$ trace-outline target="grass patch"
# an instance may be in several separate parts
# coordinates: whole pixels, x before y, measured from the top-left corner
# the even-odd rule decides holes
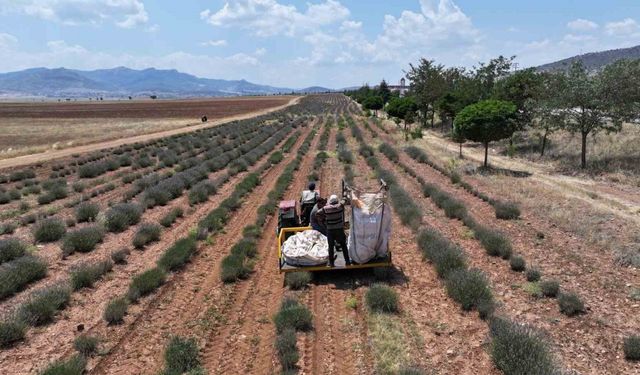
[[[529,326],[517,324],[500,318],[494,318],[490,324],[490,332],[492,340],[490,353],[495,366],[499,369],[506,375],[555,375],[560,373],[556,367],[548,346],[546,338]]]
[[[99,213],[100,209],[99,205],[95,203],[89,202],[83,202],[78,205],[75,212],[75,216],[78,223],[95,221]]]
[[[179,269],[189,261],[197,249],[197,241],[192,236],[184,238],[178,240],[168,249],[164,253],[158,261],[158,267],[166,271],[174,271]]]
[[[487,277],[479,270],[475,269],[470,270],[462,269],[458,269],[451,272],[446,279],[446,288],[450,297],[460,304],[463,310],[468,311],[478,307],[482,303],[487,303],[487,301],[494,301]]]
[[[77,265],[72,268],[70,272],[71,285],[75,291],[83,288],[89,288],[93,287],[94,283],[101,278],[107,273],[111,271],[113,267],[113,264],[111,260],[105,260],[103,261],[91,264],[86,263]]]
[[[143,249],[147,244],[161,240],[160,239],[162,229],[159,225],[151,223],[142,223],[138,228],[132,240],[133,246],[137,249]]]
[[[493,205],[495,212],[496,218],[504,220],[515,220],[519,218],[521,214],[519,206],[513,202],[507,202],[497,201],[493,203]]]
[[[29,284],[45,277],[47,273],[47,265],[45,261],[37,257],[27,255],[22,257],[0,265],[0,300],[4,299],[24,289]]]
[[[174,336],[170,340],[165,350],[164,358],[165,364],[165,371],[162,373],[168,375],[190,374],[200,368],[199,350],[195,339],[191,338],[183,338],[178,336]]]
[[[15,317],[10,317],[4,321],[0,322],[0,348],[8,348],[12,346],[16,343],[21,341],[25,338],[27,325],[25,323]]]
[[[99,343],[99,339],[96,337],[83,334],[77,337],[74,341],[74,347],[79,354],[85,357],[89,357],[93,355],[97,352]]]
[[[290,289],[294,290],[298,290],[306,287],[310,283],[312,276],[310,272],[302,271],[304,272],[290,272],[285,274],[285,285],[289,287]]]
[[[541,292],[545,297],[549,297],[554,298],[559,294],[560,286],[559,282],[558,282],[554,280],[547,280],[539,282],[539,284]]]
[[[66,360],[61,360],[53,363],[48,366],[45,370],[39,373],[41,375],[83,375],[87,364],[87,360],[81,355],[76,355]]]
[[[65,223],[61,220],[57,218],[49,218],[43,219],[35,223],[33,230],[33,235],[36,241],[39,242],[46,243],[58,241],[60,239],[65,235],[66,231],[66,227]]]
[[[300,357],[296,344],[296,333],[294,329],[288,328],[277,335],[275,344],[276,350],[283,372],[294,370]]]
[[[291,329],[297,331],[308,331],[313,328],[312,319],[312,314],[308,308],[302,304],[297,299],[291,298],[285,298],[281,304],[280,309],[273,319],[278,333],[281,333],[288,329]]]
[[[53,321],[56,313],[67,306],[71,296],[71,291],[69,287],[65,285],[54,285],[56,286],[47,287],[32,293],[28,300],[21,305],[18,310],[18,315],[21,320],[32,326],[39,326],[47,324]]]
[[[625,338],[623,344],[623,348],[625,356],[625,359],[632,361],[640,361],[640,335],[633,335]]]
[[[163,285],[166,279],[166,273],[161,269],[156,267],[143,272],[135,276],[132,280],[127,293],[127,298],[132,302],[137,302],[142,297],[150,294],[162,285]]]
[[[367,324],[369,328],[369,334],[373,350],[375,365],[375,373],[386,375],[399,374],[401,369],[408,365],[411,361],[407,348],[408,339],[404,334],[404,328],[401,321],[397,316],[388,314],[373,313],[368,315]]]
[[[586,312],[584,304],[580,298],[577,294],[570,292],[565,293],[560,293],[558,296],[558,302],[560,310],[562,313],[568,316],[573,316],[585,313]]]
[[[124,322],[124,316],[126,315],[128,307],[128,301],[123,297],[118,297],[110,300],[105,309],[103,315],[103,319],[110,325],[120,324]]]
[[[394,313],[398,311],[398,295],[392,288],[384,284],[373,284],[365,294],[365,301],[369,309],[374,312],[389,313]]]
[[[63,254],[63,258],[68,256],[76,252],[86,253],[94,250],[98,244],[102,242],[104,237],[104,232],[102,228],[95,225],[78,229],[68,233],[65,236],[61,247]]]
[[[498,256],[508,260],[511,257],[513,250],[510,242],[506,235],[498,231],[487,228],[476,226],[474,230],[476,237],[481,243],[481,244],[485,249],[486,253],[491,256]]]
[[[6,239],[0,240],[0,264],[19,258],[25,255],[27,251],[27,247],[24,243],[19,240],[15,238],[10,238]]]
[[[520,256],[516,255],[517,256],[512,256],[510,260],[510,266],[513,271],[518,272],[523,272],[526,268],[526,262],[524,258]]]

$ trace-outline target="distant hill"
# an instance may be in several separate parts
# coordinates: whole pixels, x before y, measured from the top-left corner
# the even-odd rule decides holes
[[[75,98],[95,97],[100,96],[107,97],[144,96],[155,95],[159,97],[226,96],[249,95],[262,95],[297,92],[311,93],[333,91],[322,87],[311,87],[298,90],[294,89],[255,84],[244,80],[229,80],[201,78],[174,70],[160,70],[153,68],[138,70],[122,67],[89,71],[74,70],[63,68],[52,69],[44,68],[36,68],[15,72],[0,74],[0,96],[70,97]]]
[[[609,64],[622,59],[640,59],[640,45],[629,48],[609,50],[600,52],[596,52],[584,54],[572,57],[555,62],[538,66],[536,69],[540,71],[551,71],[566,70],[572,65],[574,61],[582,61],[582,62],[588,70],[599,70]]]

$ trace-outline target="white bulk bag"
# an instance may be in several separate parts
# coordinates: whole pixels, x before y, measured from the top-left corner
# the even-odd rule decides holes
[[[286,263],[293,266],[309,266],[322,265],[327,263],[329,258],[328,251],[328,242],[326,237],[319,232],[314,230],[306,230],[295,234],[287,239],[282,246],[282,253]]]
[[[357,263],[366,263],[375,258],[386,257],[388,253],[388,243],[391,231],[391,211],[384,199],[383,193],[364,193],[359,195],[353,190],[352,195],[351,204],[352,208],[350,233],[348,239],[348,249],[350,258]]]

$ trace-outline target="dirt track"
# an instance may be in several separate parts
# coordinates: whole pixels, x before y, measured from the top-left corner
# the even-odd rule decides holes
[[[190,132],[211,127],[232,121],[250,118],[282,109],[297,103],[301,97],[292,97],[286,104],[241,114],[226,115],[222,118],[216,119],[211,115],[212,120],[205,123],[198,122],[186,123],[184,127],[149,134],[145,134],[126,138],[121,138],[108,141],[51,151],[36,154],[20,156],[12,158],[0,160],[0,169],[29,165],[78,154],[85,153],[132,143],[141,142]],[[248,108],[243,107],[245,111]]]

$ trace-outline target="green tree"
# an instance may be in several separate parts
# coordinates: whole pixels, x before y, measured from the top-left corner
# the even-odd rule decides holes
[[[481,63],[474,73],[474,80],[477,92],[476,93],[478,100],[493,98],[496,85],[500,80],[508,76],[511,71],[512,64],[515,56],[508,58],[501,56],[491,60],[487,63]]]
[[[380,84],[378,88],[378,91],[379,95],[382,99],[384,104],[388,103],[391,97],[391,92],[385,80],[383,79]]]
[[[362,104],[365,109],[374,110],[377,117],[377,111],[383,108],[384,106],[384,102],[381,96],[375,95],[371,95],[367,97],[366,97],[363,102]]]
[[[532,100],[535,100],[540,97],[543,83],[543,78],[542,74],[536,72],[535,68],[520,70],[501,79],[496,83],[494,90],[494,99],[509,101],[516,105],[518,113],[518,130],[523,130],[531,123],[532,117],[532,113],[526,103]]]
[[[405,140],[408,140],[408,123],[412,122],[415,117],[415,113],[417,109],[417,106],[414,98],[410,96],[399,98],[392,98],[385,108],[385,109],[390,116],[400,119],[404,121],[404,126]]]
[[[410,64],[410,69],[406,75],[407,79],[411,82],[410,89],[415,99],[416,104],[421,116],[422,125],[425,126],[428,118],[431,122],[431,128],[434,124],[435,110],[435,104],[447,91],[447,83],[443,74],[444,66],[436,63],[432,60],[422,58],[417,66]]]
[[[466,141],[466,139],[460,130],[461,129],[453,128],[451,132],[451,139],[455,142],[459,144],[459,158],[463,158],[462,150],[462,146]]]
[[[638,78],[632,75],[640,73],[637,67],[637,63],[620,62],[607,67],[600,74],[591,74],[579,60],[573,64],[568,71],[562,93],[561,109],[566,117],[565,129],[572,133],[579,133],[581,137],[581,167],[586,169],[587,139],[590,134],[595,134],[601,131],[616,132],[621,129],[623,121],[631,120],[638,115],[637,105],[638,97],[633,98],[625,95],[632,94],[637,91]]]
[[[540,132],[540,156],[543,157],[544,155],[549,135],[563,127],[566,120],[565,112],[559,109],[561,108],[563,88],[566,82],[565,77],[563,73],[546,73],[541,75],[541,82],[538,94],[535,98],[531,98],[526,101],[524,105],[532,119],[532,127]]]
[[[485,149],[484,166],[488,167],[488,147],[490,142],[496,141],[510,137],[516,129],[516,106],[511,102],[495,100],[485,100],[466,107],[456,116],[454,123],[454,132],[460,133],[460,135],[469,140],[482,143]]]

